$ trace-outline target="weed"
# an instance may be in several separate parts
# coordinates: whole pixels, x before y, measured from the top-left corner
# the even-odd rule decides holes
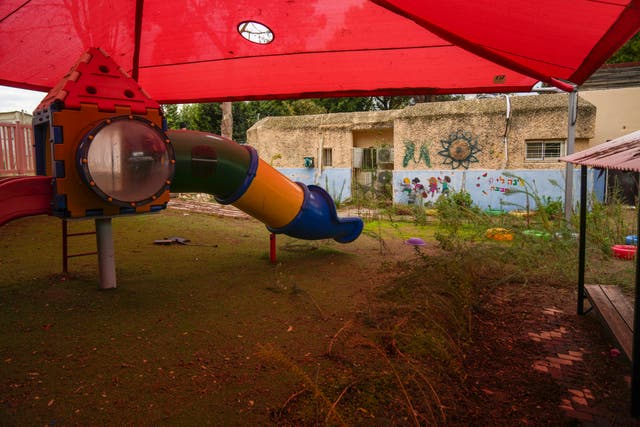
[[[529,213],[530,207],[530,200],[533,200],[537,215],[541,222],[543,229],[549,232],[553,231],[554,220],[561,219],[563,214],[562,201],[558,199],[552,199],[552,197],[540,195],[535,184],[535,180],[530,182],[513,173],[505,172],[504,176],[518,180],[524,184],[524,189],[517,188],[510,191],[507,195],[524,194],[526,197],[526,204],[524,205],[512,202],[503,202],[507,206],[515,206]],[[559,183],[555,180],[549,178],[549,183],[558,189],[562,189]]]
[[[301,367],[290,359],[283,353],[272,345],[268,344],[266,345],[258,345],[259,350],[258,355],[264,359],[279,363],[302,380],[305,386],[312,392],[315,399],[322,404],[326,413],[325,423],[329,421],[333,418],[341,425],[346,425],[339,412],[337,411],[336,406],[343,394],[342,393],[334,403],[330,401],[318,385],[317,380],[313,380]]]
[[[335,187],[333,190],[330,194],[335,204],[337,210],[338,209],[344,204],[343,198],[343,195],[346,184],[346,180],[343,180],[339,192],[335,193]],[[329,181],[328,175],[325,175],[325,188],[328,192],[330,190]]]
[[[611,256],[611,249],[611,245],[624,243],[626,235],[632,233],[635,229],[634,222],[629,219],[628,211],[624,206],[619,193],[612,191],[609,195],[609,203],[603,203],[598,201],[594,195],[591,196],[589,204],[590,208],[587,213],[587,239],[598,248],[603,254]],[[578,229],[578,218],[576,215],[572,220],[575,229]]]

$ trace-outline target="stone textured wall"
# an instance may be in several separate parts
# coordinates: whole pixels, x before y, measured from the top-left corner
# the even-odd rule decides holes
[[[370,135],[374,140],[377,133],[388,134],[393,125],[393,119],[400,111],[386,111],[380,112],[342,113],[333,114],[284,117],[271,117],[261,120],[247,131],[247,142],[258,150],[259,156],[269,163],[273,158],[273,166],[279,168],[294,168],[303,166],[303,157],[308,156],[314,157],[317,166],[319,163],[321,148],[332,148],[333,167],[340,168],[352,168],[352,148],[354,144],[354,135]]]
[[[263,159],[278,168],[302,168],[304,156],[314,157],[318,166],[322,147],[333,149],[333,167],[350,168],[352,164],[352,146],[370,146],[371,141],[380,141],[380,145],[388,145],[391,134],[394,151],[394,170],[457,169],[556,169],[565,167],[563,162],[525,162],[525,144],[527,140],[567,139],[568,94],[549,94],[534,96],[510,96],[511,109],[508,133],[508,160],[505,159],[504,139],[507,105],[505,97],[419,104],[401,110],[284,117],[270,117],[257,122],[247,133],[247,142],[256,148]],[[576,134],[576,151],[586,148],[595,131],[596,107],[580,98]],[[461,147],[455,140],[467,141],[466,148],[472,155],[467,162],[452,162],[452,150]]]
[[[429,168],[419,156],[420,147],[427,148],[432,169],[453,169],[453,167],[475,169],[538,169],[561,168],[565,165],[558,162],[525,162],[525,148],[527,140],[567,139],[567,127],[568,95],[556,94],[552,95],[510,97],[511,110],[507,133],[508,153],[505,159],[505,138],[507,103],[505,98],[482,99],[419,104],[405,109],[394,122],[395,146],[395,170],[417,170]],[[580,99],[576,135],[576,150],[585,148],[589,138],[594,137],[595,107]],[[461,137],[469,141],[474,158],[467,162],[450,164],[451,142]],[[411,146],[415,147],[413,156],[408,156]]]

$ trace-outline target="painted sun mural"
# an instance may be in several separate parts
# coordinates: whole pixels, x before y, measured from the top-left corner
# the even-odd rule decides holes
[[[467,169],[469,168],[470,163],[479,161],[475,155],[481,151],[478,147],[478,138],[473,136],[471,132],[467,132],[460,130],[450,134],[448,138],[440,141],[443,149],[437,153],[445,158],[443,164],[451,165],[451,169],[457,169],[461,167]]]

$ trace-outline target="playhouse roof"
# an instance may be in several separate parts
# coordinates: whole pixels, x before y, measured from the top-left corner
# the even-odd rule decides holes
[[[640,0],[574,1],[540,0],[451,0],[445,1],[383,0],[201,0],[197,2],[156,0],[4,0],[0,5],[0,85],[49,91],[87,49],[95,46],[104,50],[157,101],[163,103],[331,96],[505,92],[528,91],[540,80],[569,91],[566,81],[580,85],[640,28]]]
[[[640,172],[640,130],[622,136],[589,149],[572,154],[561,158],[560,160],[569,163],[605,169],[613,169]]]

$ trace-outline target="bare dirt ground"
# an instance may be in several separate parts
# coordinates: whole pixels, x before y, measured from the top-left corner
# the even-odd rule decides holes
[[[465,390],[457,390],[446,396],[447,386],[441,387],[439,399],[455,403],[452,407],[443,409],[442,418],[431,418],[426,424],[495,426],[500,425],[542,425],[631,426],[640,424],[630,416],[630,362],[618,352],[617,344],[606,331],[595,312],[582,317],[576,314],[576,291],[571,287],[561,287],[531,283],[527,284],[509,283],[480,293],[481,299],[473,316],[472,346],[465,347],[464,364],[465,378],[459,385]],[[198,209],[202,212],[223,216],[242,217],[243,213],[234,208],[199,202],[193,203],[180,201],[171,205],[175,209]],[[364,424],[411,424],[411,417],[385,418],[378,420],[366,417],[366,409],[361,408]],[[274,415],[277,422],[287,424],[291,421],[287,416],[297,397],[294,393],[281,410]],[[406,248],[396,248],[393,260],[397,262],[406,256]],[[427,253],[439,251],[434,244],[422,250]],[[341,214],[353,215],[357,212],[345,211]],[[349,351],[343,345],[339,351]],[[358,327],[349,323],[351,329]],[[353,357],[342,354],[345,359]]]

